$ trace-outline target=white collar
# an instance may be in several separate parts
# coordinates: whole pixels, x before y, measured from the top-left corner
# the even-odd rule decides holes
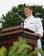
[[[35,16],[32,15],[30,16],[26,17],[28,18],[33,18]]]

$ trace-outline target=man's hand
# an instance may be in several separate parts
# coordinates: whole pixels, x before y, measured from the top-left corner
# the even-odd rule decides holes
[[[38,32],[33,34],[35,34],[35,35],[41,38],[42,38],[43,34]]]

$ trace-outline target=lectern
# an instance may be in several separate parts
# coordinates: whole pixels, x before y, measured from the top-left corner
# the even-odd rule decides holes
[[[2,31],[0,31],[0,46],[6,46],[6,47],[12,44],[13,42],[18,40],[18,38],[22,32],[24,34],[24,38],[28,44],[30,44],[34,46],[35,48],[37,45],[37,40],[40,38],[36,36],[35,37],[34,33],[27,31],[24,29],[19,25],[18,26],[7,28],[2,29]]]

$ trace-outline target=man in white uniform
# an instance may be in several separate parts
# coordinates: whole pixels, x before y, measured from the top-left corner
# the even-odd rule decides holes
[[[26,6],[24,9],[24,13],[27,18],[25,19],[24,24],[24,28],[30,29],[30,30],[34,31],[35,34],[41,38],[43,35],[43,28],[42,23],[40,18],[35,18],[32,14],[32,8],[30,6]],[[41,42],[40,38],[37,42],[37,47],[40,48],[41,48]],[[41,56],[40,52],[39,54],[38,52],[38,56]]]

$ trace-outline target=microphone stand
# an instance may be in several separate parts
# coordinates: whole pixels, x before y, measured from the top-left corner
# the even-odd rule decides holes
[[[22,21],[21,24],[21,29],[23,30],[20,35],[23,37],[24,37],[24,18],[22,17],[17,13],[17,14]]]

